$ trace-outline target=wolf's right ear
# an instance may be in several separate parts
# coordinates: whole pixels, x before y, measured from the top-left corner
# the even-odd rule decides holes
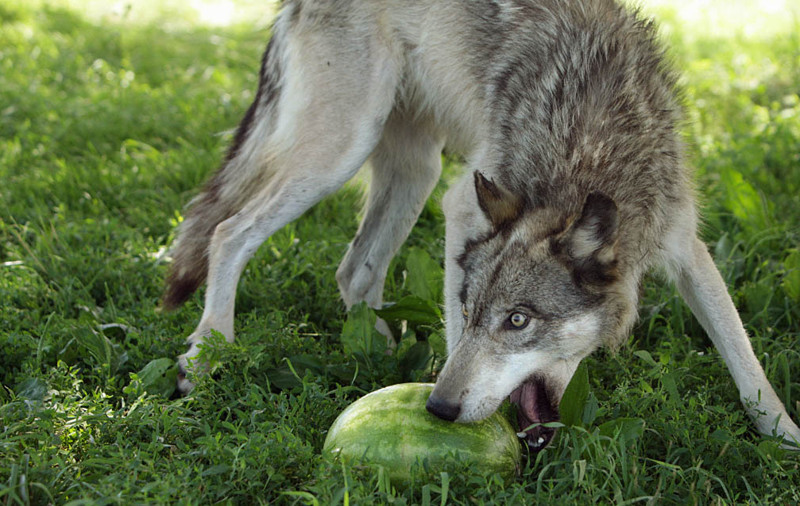
[[[515,195],[486,178],[481,172],[476,170],[474,174],[475,187],[478,199],[479,206],[491,223],[494,228],[498,229],[519,217],[523,209],[523,201],[519,196]]]

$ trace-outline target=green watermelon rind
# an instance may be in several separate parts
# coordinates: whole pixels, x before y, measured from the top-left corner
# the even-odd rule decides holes
[[[464,424],[444,421],[427,412],[425,404],[433,388],[433,384],[421,383],[406,383],[390,386],[370,393],[351,404],[339,415],[330,428],[323,447],[323,454],[341,458],[347,462],[364,462],[382,466],[392,480],[404,482],[410,478],[412,467],[426,463],[429,468],[435,468],[453,459],[470,463],[472,468],[487,474],[498,472],[508,480],[517,474],[521,457],[521,449],[515,430],[501,414],[495,413],[482,421]]]

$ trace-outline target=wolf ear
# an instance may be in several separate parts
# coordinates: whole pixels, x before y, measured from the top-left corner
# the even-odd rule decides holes
[[[474,175],[475,187],[480,207],[495,229],[499,228],[518,217],[522,211],[523,207],[523,202],[520,197],[499,186],[492,181],[488,180],[481,172],[475,170]]]
[[[612,199],[600,192],[593,192],[586,198],[581,215],[577,220],[573,222],[558,242],[557,249],[566,254],[568,261],[572,264],[574,273],[581,281],[596,284],[603,284],[611,281],[615,278],[616,264],[616,247],[618,236],[618,213],[616,204]]]

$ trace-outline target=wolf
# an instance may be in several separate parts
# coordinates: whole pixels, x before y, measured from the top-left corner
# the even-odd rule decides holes
[[[800,432],[765,376],[722,279],[705,245],[698,238],[695,193],[679,130],[682,120],[680,92],[651,20],[610,0],[283,0],[261,63],[257,95],[238,126],[223,164],[189,206],[175,243],[163,303],[169,309],[181,304],[206,281],[204,312],[180,364],[179,390],[193,388],[185,373],[213,328],[232,342],[234,303],[238,279],[249,258],[269,236],[349,181],[367,161],[372,171],[363,219],[335,276],[346,307],[361,301],[380,308],[388,264],[410,231],[439,178],[443,148],[463,156],[466,169],[441,200],[445,218],[445,322],[448,357],[426,406],[435,416],[459,423],[487,418],[508,397],[516,404],[521,434],[534,452],[544,447],[554,434],[544,423],[558,420],[559,400],[580,361],[602,345],[616,348],[636,321],[639,287],[646,272],[660,268],[672,280],[724,359],[745,406],[760,433],[781,436],[787,446],[800,440]]]

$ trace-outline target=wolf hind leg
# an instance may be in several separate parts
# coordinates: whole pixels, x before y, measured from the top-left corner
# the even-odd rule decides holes
[[[423,119],[413,119],[395,110],[385,125],[382,137],[371,156],[371,181],[363,219],[357,233],[339,267],[336,276],[342,297],[348,309],[357,302],[364,301],[370,306],[376,308],[381,306],[385,278],[390,261],[407,237],[416,221],[441,174],[441,155],[443,141],[430,122]],[[384,321],[378,320],[377,328],[391,340],[391,334]]]
[[[694,237],[686,248],[675,249],[669,271],[675,281],[680,293],[696,316],[723,358],[738,388],[741,400],[761,433],[767,435],[780,435],[786,442],[800,443],[800,428],[791,420],[783,404],[771,386],[756,356],[725,284],[704,243]]]
[[[173,309],[183,304],[207,278],[208,250],[216,225],[238,212],[270,176],[270,166],[263,155],[268,143],[270,129],[274,128],[277,119],[276,96],[282,78],[281,49],[284,44],[284,37],[281,23],[277,23],[273,35],[263,56],[262,70],[257,94],[250,107],[239,124],[225,160],[219,169],[206,183],[203,189],[187,206],[184,219],[178,228],[178,235],[170,250],[172,260],[162,301],[164,309]]]
[[[285,63],[285,75],[277,106],[276,124],[256,151],[260,154],[260,162],[268,165],[270,177],[237,212],[216,226],[208,249],[208,271],[204,310],[200,323],[187,340],[191,348],[178,358],[181,371],[178,388],[184,394],[194,387],[184,376],[201,345],[213,330],[221,332],[228,341],[233,341],[233,322],[236,288],[243,268],[261,244],[271,235],[325,197],[338,189],[359,170],[377,143],[393,104],[397,81],[397,73],[390,50],[373,40],[373,52],[359,60],[353,58],[353,48],[342,48],[342,41],[333,41],[324,33],[310,32],[290,43],[288,51],[291,56]]]

